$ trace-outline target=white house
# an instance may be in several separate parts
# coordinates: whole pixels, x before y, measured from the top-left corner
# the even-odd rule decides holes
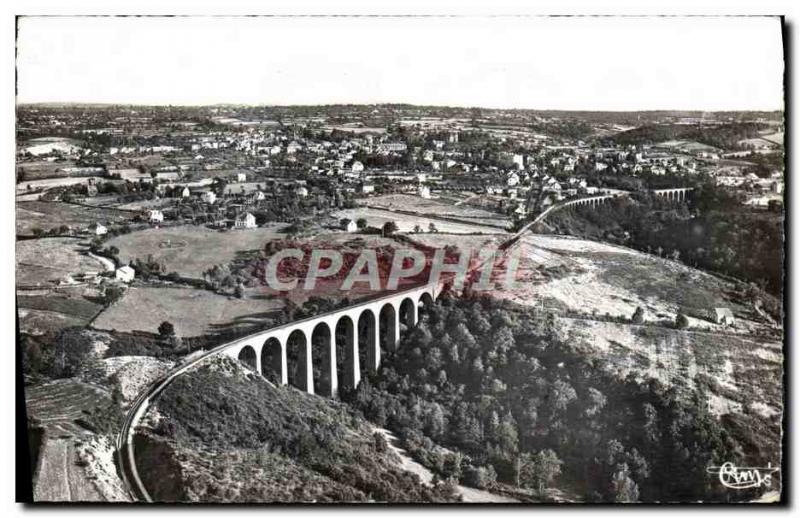
[[[357,231],[357,226],[356,222],[351,219],[347,218],[343,218],[340,222],[340,226],[342,230],[346,231],[351,233]]]
[[[191,193],[188,187],[184,187],[182,191],[181,192],[181,197],[184,198],[188,198],[191,194]]]
[[[364,194],[374,193],[375,187],[373,184],[362,183],[360,186],[360,192]]]
[[[132,282],[135,276],[135,272],[134,269],[127,265],[117,269],[115,273],[115,278],[120,281],[128,283]]]
[[[247,177],[245,173],[237,173],[237,182],[242,183],[240,182],[245,182],[247,181]]]
[[[108,230],[105,226],[99,223],[94,223],[88,227],[89,232],[93,234],[98,236],[107,234]]]
[[[216,194],[214,192],[210,191],[205,191],[201,196],[202,201],[209,204],[213,204],[216,202],[217,198]]]
[[[419,196],[425,199],[431,199],[430,188],[424,185],[420,185],[418,192]]]
[[[728,308],[714,308],[714,318],[716,323],[726,326],[735,326],[735,320],[732,311]]]
[[[308,196],[308,189],[305,187],[301,186],[296,189],[296,195],[300,197],[304,197]]]
[[[160,223],[164,221],[164,213],[160,210],[149,210],[147,216],[149,223]]]
[[[238,216],[235,221],[235,228],[245,229],[257,227],[256,220],[255,216],[248,212],[244,214]]]
[[[355,161],[352,165],[351,167],[351,171],[355,173],[362,172],[364,171],[364,165],[360,161]]]

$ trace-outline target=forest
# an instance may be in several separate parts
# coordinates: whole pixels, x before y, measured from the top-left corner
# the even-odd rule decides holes
[[[729,150],[741,149],[739,141],[758,136],[759,131],[770,127],[765,124],[740,122],[736,123],[708,125],[662,124],[646,125],[614,135],[612,142],[618,145],[632,145],[653,144],[673,140],[691,140],[717,148]]]
[[[755,210],[744,207],[736,193],[706,183],[698,186],[686,202],[677,202],[661,199],[645,193],[637,193],[629,200],[619,200],[593,208],[580,208],[555,213],[547,220],[554,232],[604,240],[680,260],[690,266],[733,277],[753,284],[780,298],[783,285],[783,216],[779,213]]]
[[[527,489],[545,498],[548,488],[557,487],[579,500],[603,502],[712,501],[754,497],[751,492],[727,493],[706,471],[706,467],[727,461],[765,463],[771,452],[756,435],[733,437],[728,425],[710,416],[704,393],[682,394],[655,381],[619,380],[605,373],[585,346],[557,338],[555,319],[490,297],[446,298],[423,313],[420,324],[402,341],[398,350],[388,356],[380,372],[343,397],[373,422],[399,432],[408,451],[441,476],[458,478],[465,484],[488,488],[500,483]],[[451,449],[451,453],[443,453],[441,446]]]

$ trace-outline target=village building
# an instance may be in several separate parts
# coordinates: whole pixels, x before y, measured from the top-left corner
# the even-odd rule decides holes
[[[135,276],[135,272],[133,268],[127,265],[117,269],[115,273],[115,278],[122,282],[129,283],[133,281]]]
[[[88,231],[92,234],[99,236],[104,235],[108,233],[108,228],[103,225],[99,223],[95,223],[88,226]]]
[[[147,214],[147,218],[150,223],[160,223],[164,221],[164,213],[160,210],[150,210]]]
[[[234,224],[235,228],[240,229],[248,229],[257,227],[255,215],[249,213],[242,214],[237,217]]]
[[[217,198],[216,194],[214,192],[210,191],[206,191],[202,193],[201,197],[202,201],[209,204],[213,204],[216,202]]]
[[[352,164],[351,169],[351,171],[355,173],[363,172],[364,170],[364,165],[360,161],[356,161]]]
[[[356,232],[358,228],[356,222],[351,219],[347,218],[343,218],[340,222],[340,228],[345,231],[351,233]]]
[[[735,320],[732,311],[728,308],[714,308],[714,319],[715,323],[726,326],[735,326]]]

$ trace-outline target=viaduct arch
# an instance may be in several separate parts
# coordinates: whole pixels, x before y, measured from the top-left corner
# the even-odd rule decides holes
[[[274,383],[293,386],[308,393],[334,397],[341,387],[355,388],[366,373],[378,371],[382,355],[395,351],[401,338],[417,324],[421,308],[431,306],[441,293],[441,286],[426,285],[397,292],[327,313],[274,328],[237,340],[221,347],[217,352],[242,362],[248,367]]]
[[[689,195],[694,189],[692,188],[671,188],[669,189],[662,189],[652,190],[653,194],[659,197],[665,198],[669,200],[678,201],[682,201],[686,200]]]

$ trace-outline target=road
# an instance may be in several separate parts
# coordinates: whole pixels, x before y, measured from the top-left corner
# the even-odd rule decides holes
[[[113,261],[107,258],[100,256],[94,254],[90,252],[87,252],[87,255],[100,262],[103,266],[106,271],[111,272],[115,271],[116,267]]]

